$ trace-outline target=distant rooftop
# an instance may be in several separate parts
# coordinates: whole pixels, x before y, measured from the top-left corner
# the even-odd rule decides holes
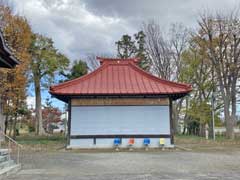
[[[14,68],[18,63],[19,65],[19,61],[14,57],[12,50],[10,50],[10,49],[6,43],[3,36],[2,32],[0,30],[0,67],[9,68]]]

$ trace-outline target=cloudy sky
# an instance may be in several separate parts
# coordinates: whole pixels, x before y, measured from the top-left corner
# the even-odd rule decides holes
[[[124,33],[133,34],[140,30],[142,22],[153,19],[159,22],[163,28],[167,28],[171,23],[180,22],[184,23],[186,26],[193,27],[196,25],[196,20],[200,11],[204,9],[207,9],[211,11],[222,10],[229,10],[234,8],[240,4],[240,0],[8,0],[15,6],[15,10],[19,13],[26,16],[32,26],[33,30],[53,38],[54,41],[57,48],[67,55],[71,60],[76,59],[88,53],[95,53],[106,54],[115,52],[115,43]]]
[[[167,29],[171,23],[182,23],[191,28],[195,28],[198,16],[201,11],[206,10],[213,12],[218,11],[228,11],[240,6],[240,0],[9,0],[16,12],[26,17],[30,23],[34,31],[45,35],[53,39],[57,48],[71,59],[71,60],[78,59],[89,53],[100,54],[115,54],[115,42],[120,39],[121,36],[126,33],[131,35],[139,31],[141,28],[142,23],[153,19],[159,23],[163,29]],[[27,101],[31,104],[34,104],[34,95],[30,94]],[[47,93],[43,93],[45,98],[50,95]]]

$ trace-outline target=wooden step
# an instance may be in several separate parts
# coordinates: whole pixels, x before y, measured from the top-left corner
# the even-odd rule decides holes
[[[0,149],[0,155],[5,155],[9,154],[9,149]]]
[[[0,158],[0,163],[4,162],[9,160],[9,156],[7,155],[1,155]]]
[[[13,160],[10,160],[0,163],[0,170],[4,168],[15,164]]]
[[[13,174],[17,172],[21,169],[21,165],[19,164],[15,164],[8,166],[0,170],[0,179],[2,179],[7,176],[11,174]]]

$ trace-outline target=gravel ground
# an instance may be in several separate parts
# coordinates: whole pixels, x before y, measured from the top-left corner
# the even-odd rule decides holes
[[[42,152],[28,153],[23,160],[23,169],[16,174],[9,176],[7,180],[83,180],[123,180],[148,180],[167,179],[186,180],[190,179],[199,180],[207,179],[216,180],[235,180],[240,179],[240,149],[237,148],[233,151],[229,150],[225,151],[178,151],[136,152],[77,152],[50,152],[40,153]]]

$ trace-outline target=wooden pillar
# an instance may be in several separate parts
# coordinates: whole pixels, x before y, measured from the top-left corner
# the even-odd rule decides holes
[[[71,131],[71,99],[69,99],[68,102],[68,130],[67,141],[67,145],[70,145],[70,141]]]
[[[169,98],[169,111],[170,125],[170,132],[171,140],[171,144],[174,144],[174,125],[173,119],[172,115],[173,117],[172,112],[172,100],[173,99]]]

